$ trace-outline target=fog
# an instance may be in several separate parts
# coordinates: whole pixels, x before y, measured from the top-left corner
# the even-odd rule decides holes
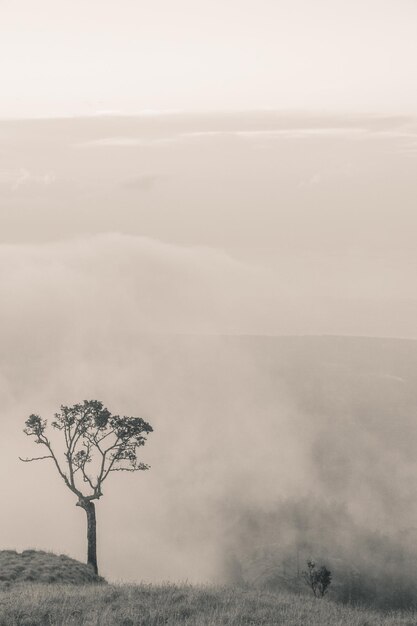
[[[290,315],[283,318],[277,285],[270,282],[272,275],[212,250],[201,248],[184,249],[141,238],[113,234],[49,244],[2,246],[1,379],[3,405],[1,427],[3,450],[1,463],[3,499],[7,504],[1,518],[3,545],[10,547],[42,547],[84,558],[85,521],[72,496],[47,461],[31,465],[21,464],[16,458],[33,454],[33,443],[22,434],[23,420],[33,411],[50,418],[61,403],[70,404],[89,397],[102,399],[113,412],[144,416],[155,427],[141,458],[152,466],[148,473],[110,477],[98,508],[100,557],[103,573],[113,580],[217,580],[221,574],[223,554],[240,511],[274,506],[283,498],[323,497],[345,502],[353,518],[369,527],[392,531],[412,526],[415,461],[411,442],[416,433],[412,413],[416,372],[415,343],[406,341],[405,365],[395,343],[372,344],[340,343],[311,346],[307,338],[281,340],[264,334],[256,340],[264,321],[261,313],[268,309],[267,319],[291,332]],[[299,285],[298,306],[304,308],[303,285]]]
[[[33,411],[50,420],[59,405],[100,398],[113,413],[144,416],[154,428],[140,459],[152,466],[148,472],[110,476],[98,507],[99,566],[109,580],[224,580],[224,556],[232,552],[245,563],[249,557],[241,545],[278,541],[262,524],[281,511],[281,543],[291,545],[296,519],[313,519],[310,535],[324,523],[313,507],[327,506],[343,529],[345,548],[374,530],[394,538],[413,536],[416,516],[415,396],[417,373],[415,268],[415,123],[408,119],[278,116],[266,114],[172,117],[155,120],[112,118],[13,122],[2,124],[0,286],[0,386],[2,397],[0,477],[3,502],[0,525],[3,548],[45,548],[85,559],[85,518],[49,461],[23,465],[17,458],[38,452],[22,431],[24,421]],[[249,532],[254,515],[264,532]],[[339,546],[341,541],[336,528],[329,545]]]
[[[146,240],[110,235],[61,244],[38,246],[5,246],[2,250],[2,267],[7,269],[2,277],[2,382],[3,400],[2,439],[6,447],[2,460],[4,494],[10,505],[9,514],[2,516],[2,535],[10,546],[35,545],[82,555],[84,520],[52,467],[19,465],[17,454],[30,455],[30,444],[21,432],[24,418],[33,411],[49,416],[62,403],[73,403],[80,398],[99,397],[114,411],[146,416],[155,428],[143,458],[153,466],[147,474],[116,479],[99,508],[101,548],[104,571],[113,577],[154,579],[206,577],[213,574],[220,520],[217,509],[223,499],[250,478],[249,459],[257,460],[258,448],[243,442],[253,436],[251,423],[245,424],[242,409],[248,416],[239,388],[243,381],[250,385],[254,364],[242,362],[240,348],[221,354],[222,341],[214,334],[236,329],[236,318],[249,329],[252,315],[248,289],[255,293],[256,275],[252,270],[216,252],[205,250],[186,251]],[[180,339],[172,340],[169,334],[184,332],[210,334],[193,356]],[[255,493],[266,473],[262,469],[249,490]],[[273,416],[265,416],[275,429]],[[243,444],[245,460],[238,448]]]

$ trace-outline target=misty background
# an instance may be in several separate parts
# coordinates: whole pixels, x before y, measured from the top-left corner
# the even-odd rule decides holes
[[[104,3],[40,3],[0,2],[1,101],[0,108],[0,390],[2,399],[0,472],[2,548],[34,547],[85,558],[85,518],[49,462],[26,465],[17,460],[37,451],[21,431],[30,412],[51,419],[60,404],[101,399],[113,413],[142,416],[155,427],[140,459],[152,466],[149,472],[111,476],[97,509],[100,569],[109,580],[268,581],[271,569],[288,577],[311,555],[326,556],[335,572],[360,565],[395,574],[416,543],[416,399],[417,359],[416,228],[417,92],[414,84],[416,3],[407,1],[315,2],[207,2]]]
[[[25,418],[34,411],[49,419],[58,406],[89,398],[100,398],[113,412],[146,417],[156,429],[143,451],[143,460],[152,465],[150,472],[111,477],[98,507],[100,560],[103,573],[113,580],[221,580],[229,575],[224,558],[242,553],[248,520],[280,509],[284,502],[306,502],[298,516],[318,501],[342,509],[350,524],[396,536],[415,533],[416,460],[414,452],[417,362],[416,337],[415,251],[412,245],[416,187],[413,175],[415,122],[408,118],[377,117],[354,119],[265,114],[80,119],[3,122],[1,289],[2,492],[6,503],[1,520],[4,547],[53,549],[84,559],[85,523],[71,495],[47,462],[29,466],[19,463],[17,455],[30,456],[34,448],[21,431]],[[292,514],[288,513],[278,540],[291,545]],[[264,528],[256,545],[276,544],[277,536]],[[322,528],[320,516],[312,526]]]

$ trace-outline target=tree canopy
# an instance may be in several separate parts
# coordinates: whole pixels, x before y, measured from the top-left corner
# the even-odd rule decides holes
[[[33,414],[26,420],[24,432],[35,439],[35,443],[45,446],[48,454],[32,458],[20,459],[27,462],[52,458],[58,471],[68,488],[79,497],[91,500],[102,497],[102,485],[111,472],[148,470],[150,466],[138,460],[138,451],[146,443],[146,435],[153,431],[152,427],[140,417],[131,417],[112,415],[101,401],[92,400],[71,406],[60,406],[60,412],[55,413],[51,426],[55,429],[63,433],[65,445],[63,463],[47,435],[47,422],[38,415]]]

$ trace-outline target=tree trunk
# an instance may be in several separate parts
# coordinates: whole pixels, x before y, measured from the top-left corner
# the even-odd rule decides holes
[[[87,563],[92,566],[94,571],[98,576],[97,553],[96,522],[95,503],[89,500],[80,500],[76,505],[82,507],[86,511],[87,519],[87,542],[88,546],[87,557]]]

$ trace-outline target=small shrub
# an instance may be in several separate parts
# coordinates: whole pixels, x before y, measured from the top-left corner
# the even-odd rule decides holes
[[[332,576],[331,573],[324,565],[317,569],[314,561],[308,559],[307,564],[307,570],[303,572],[303,578],[307,585],[311,588],[314,595],[316,597],[322,598],[326,594],[331,583]]]

